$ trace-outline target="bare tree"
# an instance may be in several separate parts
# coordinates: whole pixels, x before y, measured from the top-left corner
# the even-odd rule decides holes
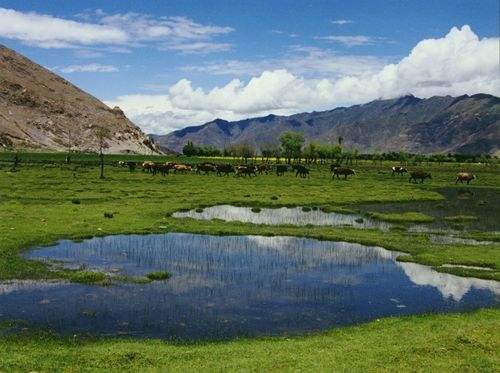
[[[104,150],[109,147],[109,146],[106,140],[109,139],[110,133],[109,129],[104,127],[97,126],[94,131],[98,141],[98,148],[100,163],[100,179],[104,179]]]

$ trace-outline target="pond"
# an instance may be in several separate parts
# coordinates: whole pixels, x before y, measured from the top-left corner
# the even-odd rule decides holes
[[[178,218],[191,218],[205,220],[218,219],[226,221],[235,221],[247,223],[270,225],[288,225],[303,226],[307,225],[324,226],[328,225],[333,226],[349,226],[357,228],[376,228],[384,230],[389,229],[390,224],[383,222],[370,219],[360,215],[330,212],[324,212],[317,208],[305,210],[303,207],[260,208],[257,210],[247,207],[240,207],[229,205],[218,205],[200,209],[175,212],[172,216]]]
[[[0,284],[0,322],[7,320],[21,320],[31,327],[47,328],[63,334],[121,335],[179,340],[217,340],[248,336],[291,335],[320,331],[337,326],[355,324],[386,316],[416,314],[431,312],[455,312],[500,305],[500,282],[465,278],[437,272],[420,264],[396,262],[399,253],[353,243],[323,241],[294,237],[234,236],[219,236],[170,233],[151,235],[126,235],[95,238],[79,242],[64,240],[51,247],[36,248],[25,255],[30,259],[60,262],[69,267],[83,267],[127,275],[143,275],[152,271],[169,271],[172,275],[171,279],[144,284],[114,282],[109,287],[62,282],[11,281]]]
[[[429,224],[412,226],[409,230],[420,232],[433,232],[457,233],[470,231],[495,232],[500,231],[500,208],[500,190],[491,188],[440,188],[435,190],[446,198],[442,201],[423,201],[364,204],[353,206],[361,211],[361,213],[371,212],[394,213],[400,213],[410,211],[420,212],[435,218],[435,221]]]

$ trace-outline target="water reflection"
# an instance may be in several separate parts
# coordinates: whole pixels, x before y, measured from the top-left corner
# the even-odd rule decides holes
[[[287,208],[289,207],[275,208],[263,208],[258,212],[249,207],[240,207],[228,205],[218,205],[199,210],[192,210],[185,212],[177,212],[172,215],[178,218],[190,218],[206,220],[219,219],[226,221],[234,221],[257,224],[272,225],[293,225],[297,226],[312,225],[322,226],[326,225],[337,226],[351,226],[357,228],[376,228],[386,230],[391,226],[387,223],[366,218],[353,214],[329,213],[317,209],[305,211],[301,207]]]
[[[125,335],[187,339],[218,339],[247,336],[294,334],[367,321],[381,316],[435,312],[459,311],[498,305],[500,291],[498,282],[464,278],[438,273],[424,266],[396,262],[397,253],[378,248],[349,243],[321,241],[293,237],[221,236],[180,234],[97,237],[80,243],[62,241],[53,247],[45,247],[29,252],[28,257],[40,260],[57,260],[71,266],[85,265],[103,270],[118,270],[129,275],[140,275],[157,269],[172,272],[171,280],[143,285],[122,283],[104,287],[65,283],[9,282],[0,286],[0,320],[21,319],[37,326],[47,327],[63,333],[94,333],[102,335]]]

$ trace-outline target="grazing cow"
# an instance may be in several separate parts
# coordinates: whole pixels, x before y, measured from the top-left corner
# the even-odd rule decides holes
[[[144,171],[149,173],[153,173],[154,171],[154,169],[155,163],[151,161],[144,161],[142,165],[143,172]]]
[[[228,174],[230,173],[234,173],[235,171],[234,166],[230,164],[218,164],[217,166],[216,164],[217,174],[218,176],[222,176],[223,174],[226,176],[230,175]]]
[[[296,170],[296,177],[300,176],[302,178],[308,177],[310,172],[310,170],[306,167],[302,165],[298,164],[291,167],[295,170]]]
[[[394,166],[391,168],[392,172],[392,176],[394,176],[396,174],[401,175],[408,172],[407,169],[401,166]]]
[[[211,171],[216,172],[217,170],[216,165],[213,163],[206,162],[204,163],[198,164],[196,167],[196,173],[199,174],[203,171],[206,175],[210,173]]]
[[[344,179],[346,180],[349,174],[350,175],[356,175],[356,174],[355,170],[350,168],[344,167],[337,167],[333,169],[332,179],[333,177],[334,179],[336,175],[339,180],[340,176],[340,175],[344,175]]]
[[[432,179],[431,173],[419,170],[417,171],[410,172],[410,175],[409,182],[412,182],[417,183],[417,180],[420,180],[420,183],[423,183],[425,179],[430,178],[428,179]]]
[[[340,168],[341,166],[341,164],[339,163],[334,163],[330,165],[330,171],[333,172],[335,172],[333,171],[337,168]]]
[[[465,180],[467,184],[470,184],[468,183],[476,178],[476,177],[474,174],[465,172],[461,172],[457,174],[456,183],[455,181],[456,185],[460,180],[460,183],[463,183]]]
[[[288,170],[288,166],[286,165],[280,164],[276,166],[276,172],[277,176],[283,176],[285,172],[289,171]]]
[[[125,165],[128,166],[130,172],[132,172],[136,169],[137,165],[137,162],[132,161],[129,161],[125,162]]]
[[[272,170],[271,165],[265,163],[257,166],[258,173],[261,174],[265,172],[265,174],[267,174]]]
[[[174,173],[181,172],[185,172],[192,171],[192,166],[188,164],[176,164],[173,166],[174,172]]]
[[[252,175],[256,176],[256,167],[253,165],[239,165],[237,166],[236,167],[236,175],[234,176],[252,176]]]

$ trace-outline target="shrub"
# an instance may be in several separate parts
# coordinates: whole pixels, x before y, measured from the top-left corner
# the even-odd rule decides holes
[[[261,208],[257,207],[253,207],[252,209],[251,207],[251,211],[255,213],[259,213],[261,212]]]
[[[104,212],[104,217],[110,219],[114,217],[114,213],[110,212]]]
[[[202,208],[196,208],[195,211],[197,213],[201,213],[205,210]]]
[[[305,212],[310,212],[311,210],[311,208],[307,206],[303,206],[305,207],[302,207],[302,211]]]
[[[75,204],[79,204],[77,205],[81,204],[81,203],[80,199],[74,198],[72,200],[71,198],[71,203]]]

